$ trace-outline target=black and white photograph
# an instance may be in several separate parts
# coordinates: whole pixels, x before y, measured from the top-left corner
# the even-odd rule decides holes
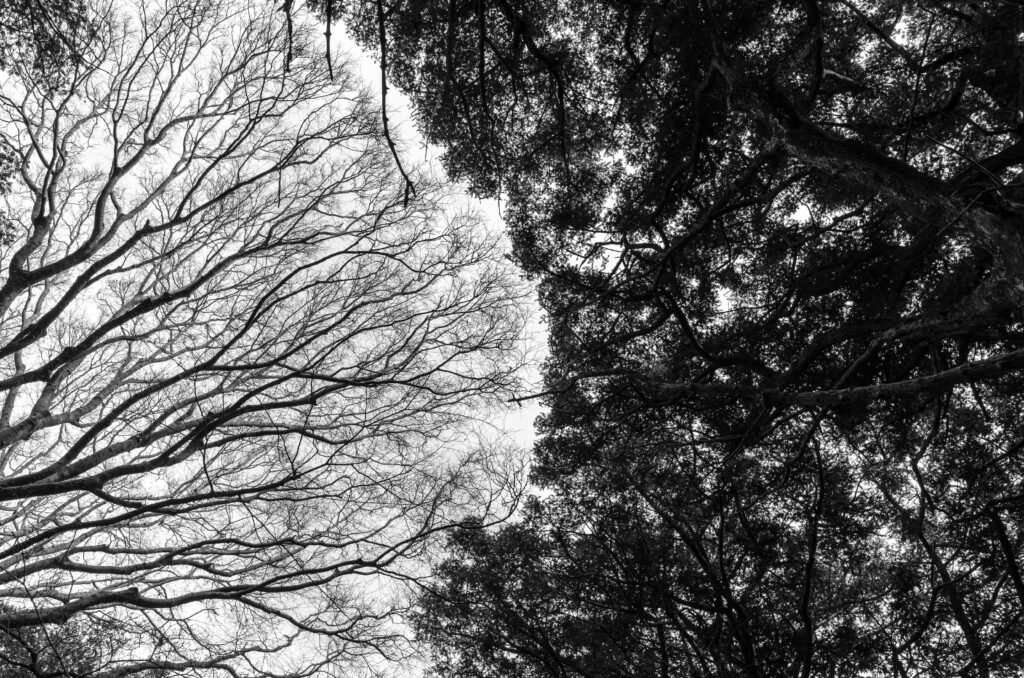
[[[0,0],[0,678],[1019,678],[1024,675],[1024,0]]]

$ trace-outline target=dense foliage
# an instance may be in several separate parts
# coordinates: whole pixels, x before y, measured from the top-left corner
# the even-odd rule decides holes
[[[83,62],[84,45],[95,38],[95,28],[90,20],[85,3],[81,0],[6,0],[0,7],[0,69],[9,69],[14,63],[30,69],[38,82],[58,87],[63,81],[69,68]]]
[[[0,628],[0,674],[6,678],[76,678],[99,675],[110,666],[116,652],[151,639],[129,635],[108,620],[94,619],[86,617],[55,625],[40,625],[18,629]],[[168,672],[155,669],[144,669],[135,673],[136,678],[167,678]],[[9,606],[0,604],[0,608],[5,614],[14,611]]]
[[[457,537],[441,588],[424,597],[420,633],[437,647],[438,673],[452,676],[1018,675],[1024,663],[1024,583],[1020,570],[1024,492],[1024,332],[1024,203],[1024,7],[1018,2],[813,0],[774,2],[746,0],[353,0],[339,8],[356,35],[384,56],[390,78],[412,95],[424,133],[447,148],[446,167],[483,194],[502,197],[520,265],[537,278],[551,328],[546,403],[533,476],[550,494],[530,505],[522,522],[495,533],[469,531]]]

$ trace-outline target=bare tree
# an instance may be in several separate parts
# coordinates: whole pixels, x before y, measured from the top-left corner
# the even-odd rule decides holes
[[[99,16],[100,36],[69,75],[67,93],[40,85],[17,63],[0,78],[0,144],[13,161],[15,180],[3,199],[15,242],[3,246],[0,301],[0,629],[7,632],[89,618],[131,638],[89,675],[211,675],[309,675],[335,667],[368,666],[400,640],[382,583],[415,575],[409,563],[443,529],[502,510],[504,456],[474,443],[474,422],[513,388],[522,359],[523,289],[502,257],[499,243],[426,175],[416,176],[417,193],[408,203],[381,132],[378,111],[343,63],[329,77],[308,27],[295,25],[290,41],[271,4],[191,0],[158,0]]]

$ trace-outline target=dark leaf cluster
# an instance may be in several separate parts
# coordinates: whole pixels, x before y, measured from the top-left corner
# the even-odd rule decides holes
[[[438,673],[459,676],[1016,676],[1024,665],[1024,582],[1021,575],[1024,485],[1024,315],[1024,7],[1018,2],[811,0],[474,0],[353,2],[335,9],[370,48],[388,50],[388,77],[412,95],[423,132],[447,148],[446,167],[481,193],[503,198],[519,265],[537,279],[550,330],[546,404],[532,477],[549,492],[529,508],[521,522],[496,533],[468,532],[457,539],[440,588],[424,598],[420,631],[437,649]]]
[[[66,85],[69,70],[83,62],[83,47],[94,35],[95,29],[86,4],[81,0],[6,0],[0,7],[0,69],[7,69],[13,63],[21,63],[32,71],[39,82],[57,88]]]

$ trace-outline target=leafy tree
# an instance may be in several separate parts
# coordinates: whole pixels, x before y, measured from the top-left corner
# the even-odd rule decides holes
[[[460,536],[442,588],[424,597],[423,631],[460,675],[897,675],[1012,676],[1024,666],[1024,586],[1022,559],[1024,303],[1024,51],[1020,2],[714,1],[353,0],[340,8],[355,34],[385,57],[390,78],[412,95],[424,133],[447,148],[446,167],[481,193],[503,197],[518,264],[537,278],[551,327],[546,402],[532,478],[552,492],[517,527]]]
[[[110,617],[80,617],[62,624],[30,626],[19,629],[0,629],[0,674],[7,678],[83,678],[101,675],[110,667],[115,656],[134,644]],[[165,671],[144,669],[130,674],[140,678],[164,678],[168,675]],[[7,613],[16,612],[5,605],[2,610]]]
[[[9,69],[13,64],[17,63],[33,72],[37,80],[46,82],[53,86],[62,82],[68,68],[82,61],[88,41],[95,37],[86,4],[81,0],[9,0],[0,7],[0,69]]]

